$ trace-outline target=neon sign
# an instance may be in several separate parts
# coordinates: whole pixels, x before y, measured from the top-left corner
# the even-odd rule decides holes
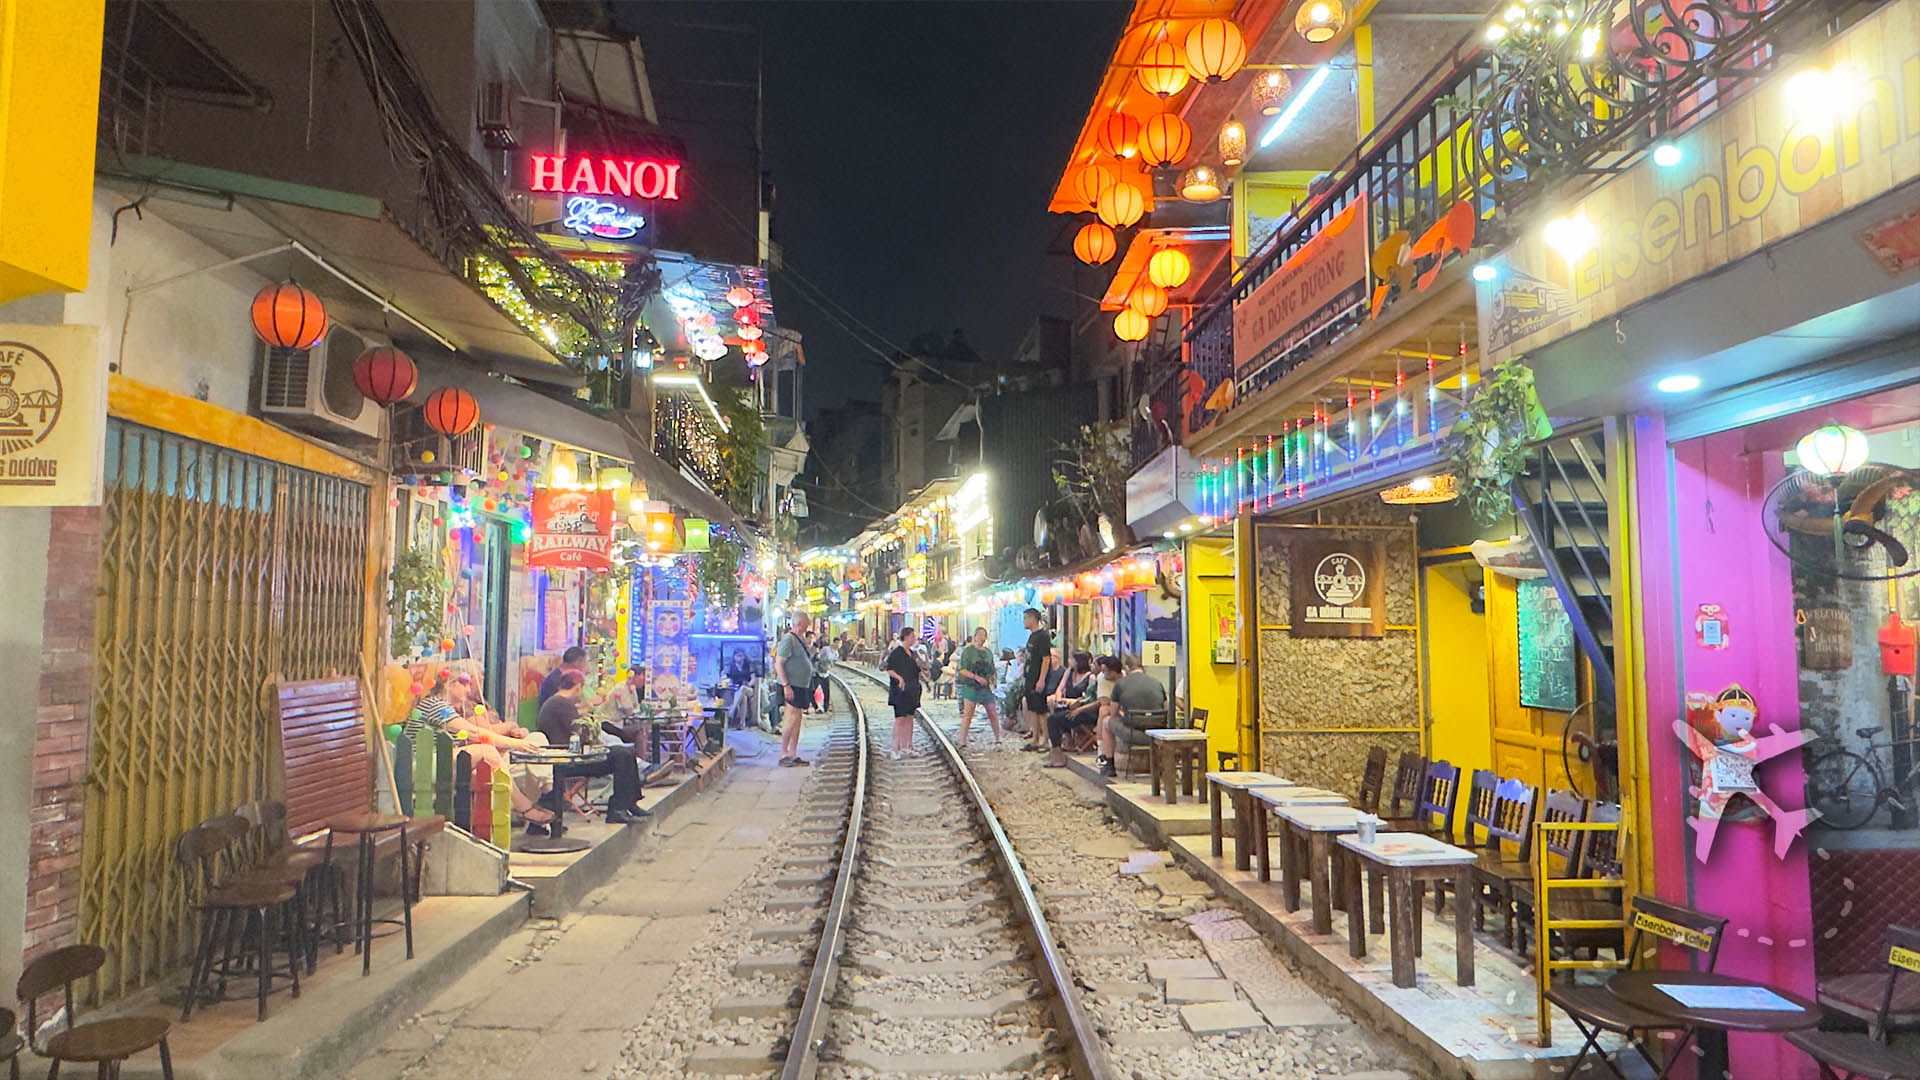
[[[563,227],[578,234],[616,240],[634,237],[647,222],[644,216],[629,211],[618,203],[603,201],[592,196],[575,196],[567,200]]]
[[[530,191],[538,192],[610,196],[617,195],[647,199],[679,200],[678,185],[681,163],[657,160],[530,154]]]

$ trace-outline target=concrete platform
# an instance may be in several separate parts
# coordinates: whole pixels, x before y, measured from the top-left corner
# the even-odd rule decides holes
[[[1192,872],[1246,917],[1264,938],[1335,990],[1352,1011],[1398,1036],[1433,1065],[1437,1075],[1485,1080],[1543,1080],[1560,1077],[1581,1040],[1569,1017],[1557,1011],[1553,1020],[1554,1046],[1536,1046],[1535,982],[1528,967],[1481,935],[1474,987],[1461,988],[1455,983],[1452,911],[1437,919],[1428,905],[1422,907],[1424,949],[1412,989],[1393,986],[1385,935],[1368,935],[1369,956],[1356,960],[1347,954],[1345,913],[1335,911],[1333,935],[1314,935],[1311,925],[1311,884],[1303,882],[1301,911],[1286,912],[1278,882],[1262,884],[1255,873],[1235,870],[1233,839],[1228,835],[1222,859],[1210,856],[1208,804],[1185,799],[1171,807],[1148,795],[1148,784],[1107,781],[1099,776],[1091,755],[1068,757],[1071,770],[1106,787],[1108,806],[1151,844],[1166,848],[1179,866]],[[1498,916],[1489,916],[1489,927],[1498,929]]]
[[[531,915],[555,919],[573,910],[588,893],[608,881],[633,855],[643,836],[699,793],[723,777],[734,761],[734,749],[728,746],[702,769],[685,773],[669,783],[649,785],[641,804],[653,814],[635,825],[609,825],[571,813],[567,814],[567,836],[587,841],[590,846],[583,851],[561,854],[510,853],[509,876],[532,889]]]

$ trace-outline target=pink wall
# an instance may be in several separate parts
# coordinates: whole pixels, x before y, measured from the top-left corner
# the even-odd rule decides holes
[[[1788,563],[1765,538],[1758,521],[1761,501],[1783,466],[1744,452],[1742,434],[1736,431],[1675,444],[1667,473],[1658,421],[1637,421],[1642,436],[1638,494],[1647,521],[1641,551],[1648,680],[1649,756],[1654,797],[1654,858],[1661,896],[1730,918],[1718,969],[1812,996],[1814,981],[1807,840],[1798,841],[1783,860],[1773,855],[1771,821],[1722,824],[1708,862],[1694,860],[1693,831],[1683,823],[1685,752],[1670,730],[1686,691],[1714,693],[1738,681],[1759,704],[1759,730],[1799,728],[1796,633]],[[1730,1065],[1733,1076],[1811,1078],[1817,1075],[1806,1057],[1776,1038],[1733,1036]],[[1759,769],[1762,786],[1787,810],[1805,805],[1801,754],[1789,751]],[[1720,603],[1729,621],[1728,649],[1701,648],[1692,630],[1696,607],[1703,603]],[[1659,513],[1671,492],[1671,515]],[[1674,580],[1666,581],[1668,567],[1678,568]]]

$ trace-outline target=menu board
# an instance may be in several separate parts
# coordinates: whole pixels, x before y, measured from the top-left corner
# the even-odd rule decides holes
[[[1571,622],[1551,582],[1544,579],[1532,579],[1518,582],[1518,645],[1520,676],[1520,699],[1523,706],[1570,713],[1578,704],[1576,643]]]

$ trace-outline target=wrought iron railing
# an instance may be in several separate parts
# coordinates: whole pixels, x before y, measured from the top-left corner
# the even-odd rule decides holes
[[[719,441],[720,429],[701,402],[677,396],[663,396],[656,401],[655,422],[655,454],[673,465],[684,467],[700,478],[710,489],[718,492],[722,486],[725,466]]]
[[[1658,136],[1683,129],[1750,89],[1772,66],[1777,41],[1789,23],[1819,9],[1813,0],[1700,0],[1682,10],[1666,0],[1625,4],[1602,0],[1554,4],[1548,30],[1530,42],[1516,35],[1495,50],[1478,30],[1445,54],[1379,126],[1367,134],[1283,224],[1191,318],[1184,331],[1185,349],[1162,352],[1141,384],[1163,422],[1135,414],[1136,459],[1140,460],[1208,425],[1244,397],[1274,382],[1365,320],[1369,305],[1362,301],[1313,336],[1236,370],[1233,352],[1233,309],[1353,203],[1365,203],[1367,251],[1376,253],[1396,232],[1418,237],[1460,203],[1471,208],[1480,246],[1503,241],[1514,211],[1572,178],[1606,174],[1623,167]],[[1227,378],[1238,382],[1230,402],[1215,393]],[[1467,253],[1449,247],[1433,256],[1444,260]],[[1527,0],[1526,7],[1545,10],[1546,0]],[[1389,282],[1389,304],[1401,286]]]

